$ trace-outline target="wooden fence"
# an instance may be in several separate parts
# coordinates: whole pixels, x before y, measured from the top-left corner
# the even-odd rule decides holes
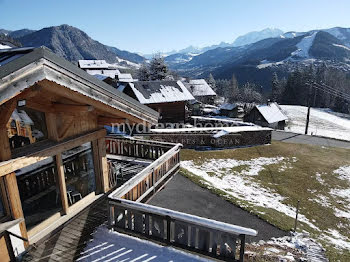
[[[181,144],[174,144],[147,140],[131,139],[115,137],[106,137],[106,145],[107,154],[112,154],[138,158],[155,160],[136,175],[119,187],[112,193],[114,197],[126,199],[140,202],[146,198],[150,193],[154,192],[161,183],[171,175],[175,174],[180,169],[180,150],[182,146]],[[110,174],[109,181],[118,181],[111,172]]]
[[[111,195],[109,197],[109,226],[113,229],[117,229],[139,235],[143,235],[147,238],[163,242],[163,243],[224,260],[231,261],[243,261],[246,235],[256,236],[257,232],[255,230],[187,214],[163,208],[118,198]]]

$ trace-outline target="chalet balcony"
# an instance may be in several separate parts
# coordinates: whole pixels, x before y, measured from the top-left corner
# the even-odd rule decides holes
[[[105,140],[106,144],[106,154],[108,169],[108,184],[111,192],[107,198],[103,197],[95,203],[85,209],[53,233],[29,248],[29,252],[23,257],[23,261],[39,261],[47,259],[72,261],[74,260],[89,261],[91,255],[97,256],[97,260],[102,259],[96,252],[89,254],[84,251],[89,243],[94,243],[94,232],[103,232],[106,228],[158,242],[162,242],[166,245],[170,245],[206,256],[218,259],[242,261],[244,253],[245,235],[255,235],[255,231],[203,218],[149,205],[144,203],[153,194],[173,175],[179,170],[180,164],[179,152],[182,144],[175,144],[114,136],[107,136]],[[48,214],[50,213],[50,206],[54,207],[58,196],[54,188],[54,181],[48,180],[49,174],[55,173],[55,167],[51,163],[41,166],[27,174],[19,182],[20,189],[24,189],[22,194],[30,194],[29,200],[36,199],[36,208],[31,209],[31,216],[25,216],[26,220],[31,218],[30,223],[45,219],[42,212],[45,207]],[[85,144],[81,148],[63,155],[63,166],[68,175],[66,179],[71,188],[66,192],[71,206],[83,199],[92,183],[89,179],[84,181],[84,177],[89,177],[89,155],[91,148]],[[47,181],[45,189],[39,190],[34,188],[44,185],[43,181]],[[53,207],[51,212],[55,212]],[[113,242],[108,245],[113,246]]]

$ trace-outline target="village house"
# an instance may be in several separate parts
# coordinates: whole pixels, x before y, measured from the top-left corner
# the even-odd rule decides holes
[[[203,103],[208,104],[213,104],[216,96],[216,93],[204,79],[192,79],[194,80],[189,80],[187,83],[185,80],[184,84],[186,87],[191,93],[195,98],[197,100]]]
[[[237,104],[227,103],[224,104],[219,107],[219,109],[220,115],[225,116],[231,118],[237,118],[239,114],[239,108]]]
[[[104,60],[79,60],[78,62],[78,66],[85,71],[91,75],[96,75],[108,77],[114,79],[116,75],[120,73],[116,66],[112,65],[108,63]]]
[[[288,118],[282,111],[278,104],[273,102],[274,103],[269,103],[265,105],[257,105],[251,109],[251,111],[247,113],[244,117],[244,121],[254,123],[261,126],[268,127],[275,129],[277,129],[284,130],[286,123],[286,121]]]
[[[121,85],[118,89],[133,98],[138,100],[142,104],[146,105],[155,110],[160,114],[159,122],[172,122],[170,123],[184,122],[186,118],[187,113],[186,106],[186,102],[194,100],[194,98],[181,81],[135,81],[137,82],[130,83],[126,85]]]

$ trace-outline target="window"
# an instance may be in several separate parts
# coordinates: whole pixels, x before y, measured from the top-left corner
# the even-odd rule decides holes
[[[15,171],[22,205],[27,228],[30,229],[42,222],[62,209],[62,205],[57,178],[57,168],[53,157],[49,158]]]
[[[18,148],[43,140],[47,138],[47,132],[45,118],[45,113],[41,112],[24,107],[17,107],[13,112],[8,122],[7,127],[10,144],[12,150]]]
[[[89,142],[69,150],[62,153],[62,156],[65,174],[67,194],[68,200],[69,205],[72,205],[80,200],[89,194],[95,191],[96,187],[94,167],[92,150],[91,146],[91,142]]]

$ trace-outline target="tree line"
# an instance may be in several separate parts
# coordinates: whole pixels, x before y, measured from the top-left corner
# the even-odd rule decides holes
[[[271,80],[271,92],[267,94],[262,93],[262,87],[254,83],[248,82],[243,84],[239,84],[234,74],[231,79],[216,79],[210,74],[207,81],[214,89],[219,96],[225,97],[226,101],[232,103],[240,102],[245,103],[265,103],[269,100],[284,104],[307,106],[309,100],[312,107],[329,108],[335,111],[345,113],[350,113],[350,102],[340,96],[333,95],[316,88],[312,88],[312,83],[324,84],[341,93],[350,94],[350,74],[340,69],[323,64],[316,67],[312,65],[308,67],[299,67],[288,75],[287,78],[278,76],[277,73],[273,73]],[[308,89],[311,84],[311,90]]]

